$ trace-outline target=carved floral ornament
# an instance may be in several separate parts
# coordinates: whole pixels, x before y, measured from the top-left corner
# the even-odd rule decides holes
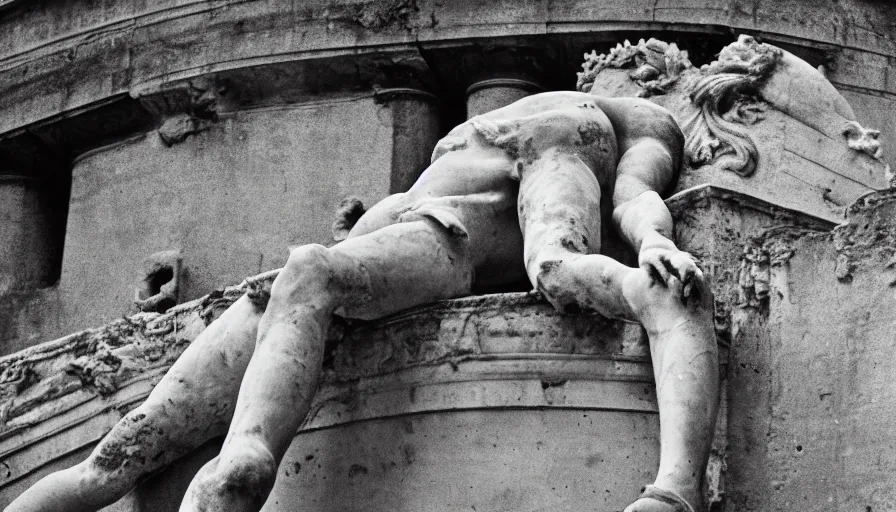
[[[756,171],[759,158],[757,146],[751,135],[751,126],[762,121],[769,106],[777,107],[763,95],[763,88],[779,68],[786,53],[777,47],[758,42],[750,36],[741,35],[738,41],[727,46],[719,53],[717,60],[698,69],[689,61],[687,51],[680,50],[676,44],[652,39],[633,45],[628,41],[618,45],[607,54],[586,53],[582,71],[578,75],[577,89],[583,92],[590,92],[598,75],[607,68],[632,69],[628,77],[641,88],[638,97],[661,96],[677,92],[690,98],[690,108],[678,119],[686,138],[685,153],[688,165],[695,168],[710,164],[747,178]],[[841,129],[845,145],[880,161],[882,157],[877,131],[864,129],[856,121],[847,121]]]

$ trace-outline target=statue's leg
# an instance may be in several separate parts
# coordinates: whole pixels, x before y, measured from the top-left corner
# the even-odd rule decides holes
[[[522,173],[520,193],[520,220],[524,235],[526,269],[532,282],[554,306],[560,309],[594,311],[610,317],[641,323],[648,332],[655,377],[661,428],[660,468],[654,486],[679,496],[696,509],[701,504],[700,489],[713,435],[718,399],[717,350],[713,325],[711,293],[704,282],[697,283],[700,292],[683,302],[680,282],[674,278],[668,287],[654,283],[645,270],[628,267],[610,258],[597,254],[600,231],[600,189],[592,171],[575,155],[559,152],[546,152]],[[675,511],[674,505],[652,498],[641,498],[626,511]]]
[[[86,460],[71,468],[48,475],[26,491],[7,507],[6,512],[87,512],[97,510],[118,500],[134,486],[139,479],[168,464],[212,438],[224,434],[232,416],[240,381],[253,351],[261,312],[245,295],[236,302],[194,340],[154,389],[144,403],[124,416],[101,441]]]
[[[324,339],[332,314],[336,312],[355,318],[375,318],[426,302],[469,294],[473,274],[468,255],[467,240],[428,219],[391,225],[372,233],[351,238],[329,249],[319,245],[309,245],[293,250],[285,267],[273,284],[270,302],[260,324],[257,345],[239,392],[235,415],[220,455],[205,465],[190,485],[180,511],[255,511],[261,508],[274,483],[277,467],[307,413],[318,382],[324,346]]]

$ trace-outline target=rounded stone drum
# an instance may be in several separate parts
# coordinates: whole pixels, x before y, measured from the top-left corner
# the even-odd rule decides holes
[[[621,510],[636,497],[641,486],[651,481],[658,462],[659,432],[654,387],[646,340],[639,327],[592,316],[563,316],[533,294],[517,293],[465,298],[415,309],[379,321],[348,326],[331,359],[311,412],[281,464],[275,488],[264,509],[268,512],[292,510],[315,511],[535,511]]]

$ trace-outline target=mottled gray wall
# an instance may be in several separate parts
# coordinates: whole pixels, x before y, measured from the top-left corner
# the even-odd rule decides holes
[[[356,195],[370,205],[389,193],[393,128],[391,110],[366,97],[361,99],[239,112],[223,116],[219,122],[169,149],[155,132],[80,157],[74,166],[66,245],[60,286],[66,316],[72,317],[69,330],[104,323],[129,311],[145,257],[162,250],[180,249],[183,260],[182,301],[199,297],[226,283],[237,282],[248,276],[283,265],[290,245],[313,243],[331,244],[330,228],[336,207],[345,196]]]
[[[896,510],[896,442],[893,405],[896,401],[896,359],[892,356],[896,338],[896,259],[896,195],[892,190],[868,196],[851,209],[850,222],[827,234],[770,234],[764,241],[768,294],[753,308],[734,313],[740,318],[732,344],[729,399],[728,510],[765,512],[801,510],[864,511]]]

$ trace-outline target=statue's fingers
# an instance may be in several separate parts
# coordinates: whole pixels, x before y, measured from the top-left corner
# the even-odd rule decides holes
[[[670,260],[672,263],[679,271],[682,276],[688,271],[696,270],[697,265],[693,257],[689,254],[685,252],[680,252],[670,256]]]
[[[670,291],[673,295],[677,297],[684,298],[683,291],[684,286],[683,285],[682,280],[675,276],[670,276],[666,283]]]
[[[673,261],[671,257],[659,256],[660,261],[665,268],[668,273],[673,276],[682,281],[682,275],[679,271],[678,267]],[[675,263],[681,264],[680,260]],[[676,258],[677,260],[680,258]]]
[[[645,269],[654,281],[661,285],[666,286],[671,276],[662,263],[656,257],[651,257],[641,264],[641,267]]]
[[[684,298],[685,300],[690,299],[700,302],[702,296],[702,291],[706,282],[705,280],[705,276],[701,269],[697,267],[694,272],[686,287]]]
[[[684,273],[682,281],[683,286],[682,295],[685,298],[689,297],[693,288],[693,282],[696,275],[696,267],[692,268],[687,268]]]

